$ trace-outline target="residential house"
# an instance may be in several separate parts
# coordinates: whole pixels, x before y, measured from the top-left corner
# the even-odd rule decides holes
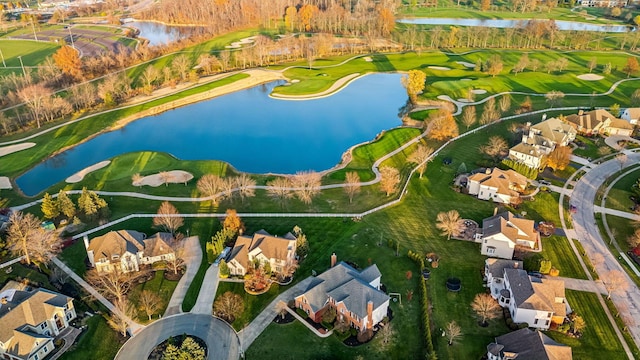
[[[572,360],[572,351],[571,347],[558,343],[539,331],[524,328],[495,338],[495,342],[487,345],[487,360],[493,360]]]
[[[90,263],[98,272],[110,272],[117,268],[121,271],[125,272],[136,271],[140,271],[140,265],[152,264],[158,261],[171,260],[175,259],[175,253],[170,245],[173,240],[172,234],[166,233],[158,233],[149,238],[143,233],[131,230],[116,230],[95,238],[90,243],[88,239],[85,235],[84,241]]]
[[[511,269],[523,269],[523,261],[489,258],[485,262],[485,277],[487,282],[487,286],[490,290],[491,296],[499,302],[501,306],[506,307],[510,301],[510,295],[509,291],[505,289],[504,274],[504,270],[508,268]]]
[[[628,0],[578,0],[577,4],[580,6],[587,7],[623,7],[627,6]]]
[[[355,328],[361,331],[371,329],[387,316],[389,300],[389,296],[380,290],[381,280],[381,274],[376,264],[372,265],[361,271],[356,270],[351,266],[343,262],[336,263],[337,259],[334,253],[331,258],[331,268],[314,278],[303,294],[295,297],[295,306],[306,312],[312,320],[318,323],[322,321],[322,316],[329,307],[336,309],[337,319],[345,321]]]
[[[532,249],[536,248],[540,240],[539,232],[535,230],[534,221],[526,219],[518,218],[511,212],[504,212],[483,220],[482,233],[477,236],[482,237],[481,246],[481,254],[484,255],[506,259],[512,259],[514,251],[516,246]]]
[[[637,108],[627,108],[621,111],[621,113],[620,118],[627,121],[632,125],[637,125],[640,118],[640,108],[635,107]]]
[[[551,153],[557,146],[567,146],[570,142],[574,140],[577,132],[572,126],[556,118],[551,118],[534,125],[529,125],[528,131],[523,134],[522,141],[518,144],[509,150],[509,157],[513,160],[524,164],[532,168],[539,168],[543,166],[544,157]]]
[[[615,117],[607,111],[603,109],[599,109],[587,112],[581,111],[577,114],[573,114],[566,117],[567,122],[573,126],[578,132],[588,135],[617,135],[630,136],[633,131],[633,126],[629,122]]]
[[[551,279],[543,279],[529,276],[526,271],[519,269],[504,268],[504,277],[505,289],[508,291],[509,301],[507,306],[515,323],[527,323],[529,327],[545,330],[549,328],[551,323],[562,324],[567,314],[571,312],[565,296],[565,288],[563,280]]]
[[[234,246],[227,257],[227,263],[231,275],[245,275],[255,263],[268,264],[273,272],[280,273],[286,270],[286,267],[295,261],[296,251],[296,238],[293,234],[289,233],[282,237],[273,236],[264,230],[260,230],[250,236],[239,235]]]
[[[520,197],[520,193],[524,191],[527,185],[527,181],[526,177],[512,170],[503,170],[496,168],[492,168],[485,171],[468,176],[467,186],[468,194],[475,195],[482,200],[491,200],[496,202],[508,204],[513,203]]]
[[[73,299],[58,293],[44,289],[28,289],[18,283],[11,282],[0,291],[0,358],[11,360],[39,360],[43,359],[54,350],[54,337],[63,330],[70,326],[70,321],[76,318],[76,313],[73,304]]]

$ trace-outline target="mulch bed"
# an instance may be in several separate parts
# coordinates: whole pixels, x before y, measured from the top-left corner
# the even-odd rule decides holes
[[[277,314],[273,321],[273,322],[279,324],[286,324],[295,321],[295,317],[291,314],[288,311],[284,317],[284,319],[281,315]]]
[[[164,272],[164,278],[167,280],[173,281],[177,281],[181,278],[183,274],[180,271],[176,274],[175,275],[173,271],[170,271],[168,270]]]

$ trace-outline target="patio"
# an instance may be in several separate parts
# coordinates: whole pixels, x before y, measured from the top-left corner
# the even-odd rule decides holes
[[[459,233],[453,235],[452,238],[459,240],[470,241],[475,241],[476,234],[481,234],[482,232],[481,228],[480,228],[478,223],[473,220],[467,219],[462,219],[461,222],[462,224]]]

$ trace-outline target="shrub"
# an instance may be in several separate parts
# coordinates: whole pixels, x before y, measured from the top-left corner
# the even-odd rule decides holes
[[[502,164],[510,168],[526,177],[530,179],[536,179],[539,173],[538,169],[531,168],[523,164],[507,158],[502,160]]]
[[[569,323],[565,323],[563,324],[558,326],[557,331],[562,333],[566,333],[568,332],[570,328],[570,324]]]
[[[432,341],[431,326],[428,297],[426,283],[422,278],[419,282],[419,297],[421,308],[422,321],[424,341],[426,345],[426,355],[431,359],[437,359]],[[419,269],[423,269],[425,266],[424,261],[421,255],[413,251],[409,251],[407,256],[418,265]]]
[[[527,328],[529,327],[528,323],[524,322],[525,323],[519,323],[517,327],[519,329]]]
[[[540,273],[545,274],[549,274],[550,271],[552,267],[552,265],[551,261],[545,259],[540,261],[540,267],[539,269]]]
[[[559,276],[560,272],[559,270],[554,267],[552,267],[549,272],[549,275],[555,277]]]
[[[300,308],[296,308],[296,313],[300,316],[305,319],[307,319],[309,316],[304,310]]]
[[[228,278],[230,275],[230,270],[225,260],[224,259],[220,261],[219,265],[220,277],[223,278]]]
[[[367,330],[362,332],[360,332],[357,334],[357,338],[358,342],[363,343],[365,343],[369,341],[373,336],[373,331],[370,329]]]

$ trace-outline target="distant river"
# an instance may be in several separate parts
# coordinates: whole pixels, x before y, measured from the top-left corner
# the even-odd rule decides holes
[[[524,27],[529,20],[481,19],[468,19],[446,18],[407,18],[396,20],[400,23],[423,25],[450,25],[476,27],[507,28]],[[617,33],[630,31],[631,27],[624,25],[606,25],[590,24],[581,22],[569,21],[555,20],[555,24],[559,30],[595,31],[598,32],[615,32]],[[543,20],[537,19],[537,21],[545,21]]]
[[[288,101],[268,97],[274,87],[284,83],[279,81],[208,100],[135,121],[117,130],[105,133],[50,158],[16,179],[16,183],[25,194],[34,195],[91,165],[124,153],[140,151],[156,151],[169,153],[181,159],[192,160],[224,160],[240,170],[252,173],[283,173],[290,174],[303,170],[326,170],[337,164],[346,150],[353,145],[373,139],[383,130],[395,127],[401,124],[397,114],[407,97],[400,81],[401,74],[371,74],[355,81],[339,92],[326,98],[302,101]]]

